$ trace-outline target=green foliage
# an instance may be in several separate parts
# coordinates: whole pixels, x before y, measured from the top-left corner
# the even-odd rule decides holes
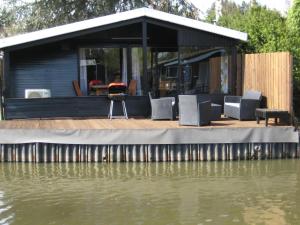
[[[114,12],[114,5],[117,0],[103,1],[97,1],[75,0],[77,1],[69,0],[49,0],[45,1],[41,0],[42,1],[35,1],[34,3],[25,5],[24,8],[27,8],[26,13],[26,17],[21,21],[24,25],[24,31],[28,32],[29,31],[39,30],[45,28],[51,27],[91,18],[107,14],[110,12]]]
[[[14,8],[8,9],[4,7],[0,7],[0,37],[7,37],[9,34],[14,32],[15,28],[15,23],[14,23],[16,19],[15,12]]]
[[[250,4],[243,3],[242,5],[237,5],[233,2],[228,0],[223,0],[222,15],[217,24],[226,27],[234,29],[248,33],[248,42],[244,43],[239,46],[240,52],[249,53],[276,52],[274,51],[289,51],[293,54],[294,62],[293,74],[294,76],[294,108],[297,114],[300,115],[300,34],[300,0],[294,0],[293,6],[288,13],[287,18],[282,16],[279,12],[272,10],[260,5],[255,0]],[[213,4],[209,12],[208,10],[206,21],[213,22],[215,17],[214,6]]]
[[[287,21],[287,25],[289,40],[289,49],[293,54],[297,62],[295,63],[300,63],[298,62],[300,59],[300,35],[299,37],[300,31],[300,0],[294,0],[294,2],[293,6],[290,10],[288,14]],[[298,67],[296,72],[298,76],[297,77],[299,80],[300,78],[300,70],[299,72],[300,67]]]
[[[294,62],[294,70],[293,68],[294,76],[294,107],[296,115],[300,116],[300,34],[300,0],[294,0],[293,3],[293,7],[289,10],[287,20],[287,24],[289,39],[289,49],[291,53],[292,51]]]
[[[10,22],[10,19],[7,19],[11,17],[10,16],[8,12],[4,9],[3,8],[0,12],[0,35],[1,37],[5,37],[6,36],[4,28],[8,26],[9,26]]]
[[[12,23],[1,23],[3,30],[5,30],[7,34],[12,34],[20,32],[26,32],[38,30],[51,27],[101,16],[105,15],[129,10],[142,7],[148,7],[171,13],[193,18],[197,17],[197,9],[193,7],[190,3],[185,0],[107,0],[103,1],[85,0],[36,0],[33,2],[28,1],[22,2],[15,0],[6,0],[7,4],[14,7],[5,7],[6,12],[12,16]],[[14,32],[10,32],[14,24],[18,24],[14,28]],[[3,17],[5,17],[5,13],[2,13]]]
[[[286,19],[281,16],[279,12],[272,10],[266,8],[255,3],[251,6],[245,3],[241,6],[238,5],[233,2],[227,0],[223,1],[222,14],[217,24],[226,27],[234,29],[248,33],[248,42],[241,45],[239,49],[243,52],[261,52],[284,51],[288,49],[288,45],[287,30],[285,21]],[[212,14],[213,9],[211,9],[208,15],[208,21],[210,21],[213,13]]]

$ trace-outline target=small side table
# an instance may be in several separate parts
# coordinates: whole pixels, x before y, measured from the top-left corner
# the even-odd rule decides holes
[[[278,117],[280,120],[284,120],[288,121],[289,117],[289,115],[288,111],[284,110],[274,109],[261,108],[257,108],[255,112],[255,114],[256,120],[258,125],[260,121],[260,118],[264,118],[265,120],[265,125],[267,128],[268,124],[268,119],[271,118],[275,118],[275,123],[276,125],[278,121]]]
[[[222,112],[222,105],[217,104],[213,103],[211,103],[211,110],[212,108],[211,116],[211,120],[214,121],[220,120]]]

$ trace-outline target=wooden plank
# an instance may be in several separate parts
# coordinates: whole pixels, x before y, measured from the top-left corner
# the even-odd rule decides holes
[[[243,58],[242,54],[238,54],[237,57],[237,93],[235,93],[239,96],[243,95],[242,94],[242,70],[243,66],[242,61],[242,56]]]
[[[222,118],[218,121],[212,121],[210,126],[203,126],[199,127],[195,126],[179,126],[178,121],[153,121],[149,119],[116,119],[112,120],[106,119],[76,119],[78,120],[70,119],[41,120],[9,120],[0,122],[0,129],[68,129],[72,130],[81,129],[107,129],[111,130],[118,129],[187,129],[185,128],[200,129],[207,128],[209,127],[215,129],[224,128],[247,127],[264,127],[264,123],[256,124],[256,121],[242,121],[231,119],[226,118]],[[270,126],[274,125],[274,121],[270,121]]]
[[[231,84],[230,82],[231,90],[232,90],[231,94],[236,95],[237,95],[237,51],[236,47],[233,47],[231,53],[232,51],[231,56],[231,61],[229,65],[231,65]]]
[[[209,59],[210,72],[209,79],[209,93],[220,93],[221,83],[221,58],[219,57],[214,57]]]
[[[243,72],[243,92],[253,89],[254,90],[258,90],[262,92],[263,96],[265,96],[267,100],[267,107],[275,109],[275,108],[280,109],[287,110],[292,113],[292,66],[293,68],[292,59],[290,53],[286,52],[278,52],[274,53],[245,54],[243,65],[244,65]]]

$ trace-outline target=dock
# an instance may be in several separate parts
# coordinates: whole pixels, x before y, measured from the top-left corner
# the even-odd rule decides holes
[[[147,119],[131,119],[127,120],[117,119],[113,120],[103,119],[66,119],[44,120],[9,120],[0,122],[0,162],[6,162],[123,162],[163,162],[186,161],[215,161],[238,160],[298,158],[300,156],[299,135],[292,126],[276,126],[271,122],[270,126],[264,128],[264,123],[257,124],[253,121],[240,121],[223,118],[219,121],[214,121],[208,126],[195,127],[191,126],[179,126],[177,121],[154,121]]]

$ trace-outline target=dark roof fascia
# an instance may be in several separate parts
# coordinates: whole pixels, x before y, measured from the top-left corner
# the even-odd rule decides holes
[[[49,38],[35,41],[18,45],[1,49],[4,51],[13,51],[17,50],[24,49],[36,46],[41,45],[52,43],[78,37],[84,35],[86,35],[98,32],[116,28],[133,24],[138,23],[139,23],[145,20],[145,18],[143,17],[139,17],[141,18],[138,18],[120,22],[107,25],[89,29],[87,30],[79,31],[62,35]]]
[[[147,23],[163,27],[179,31],[180,30],[184,31],[185,30],[189,30],[197,32],[202,32],[214,35],[219,36],[225,39],[233,41],[237,44],[238,43],[243,42],[243,41],[233,38],[229,37],[221,36],[223,35],[215,34],[215,33],[202,30],[198,30],[193,28],[188,27],[176,24],[168,23],[170,22],[161,21],[156,19],[150,18],[147,17]]]
[[[142,17],[141,17],[129,20],[106,25],[94,28],[79,31],[62,35],[49,38],[35,41],[22,44],[9,47],[1,49],[4,51],[12,51],[24,49],[36,46],[41,45],[52,43],[78,37],[84,35],[86,35],[98,32],[116,28],[142,22],[145,21],[150,24],[159,26],[179,31],[180,30],[191,30],[199,32],[204,32],[209,33],[211,32],[204,31],[200,31],[196,29],[191,28],[180,25],[174,24],[168,22],[162,21],[144,16]],[[223,37],[222,35],[218,35],[225,39],[228,39],[233,41],[237,44],[242,41],[228,37]],[[216,35],[218,34],[213,34]]]

